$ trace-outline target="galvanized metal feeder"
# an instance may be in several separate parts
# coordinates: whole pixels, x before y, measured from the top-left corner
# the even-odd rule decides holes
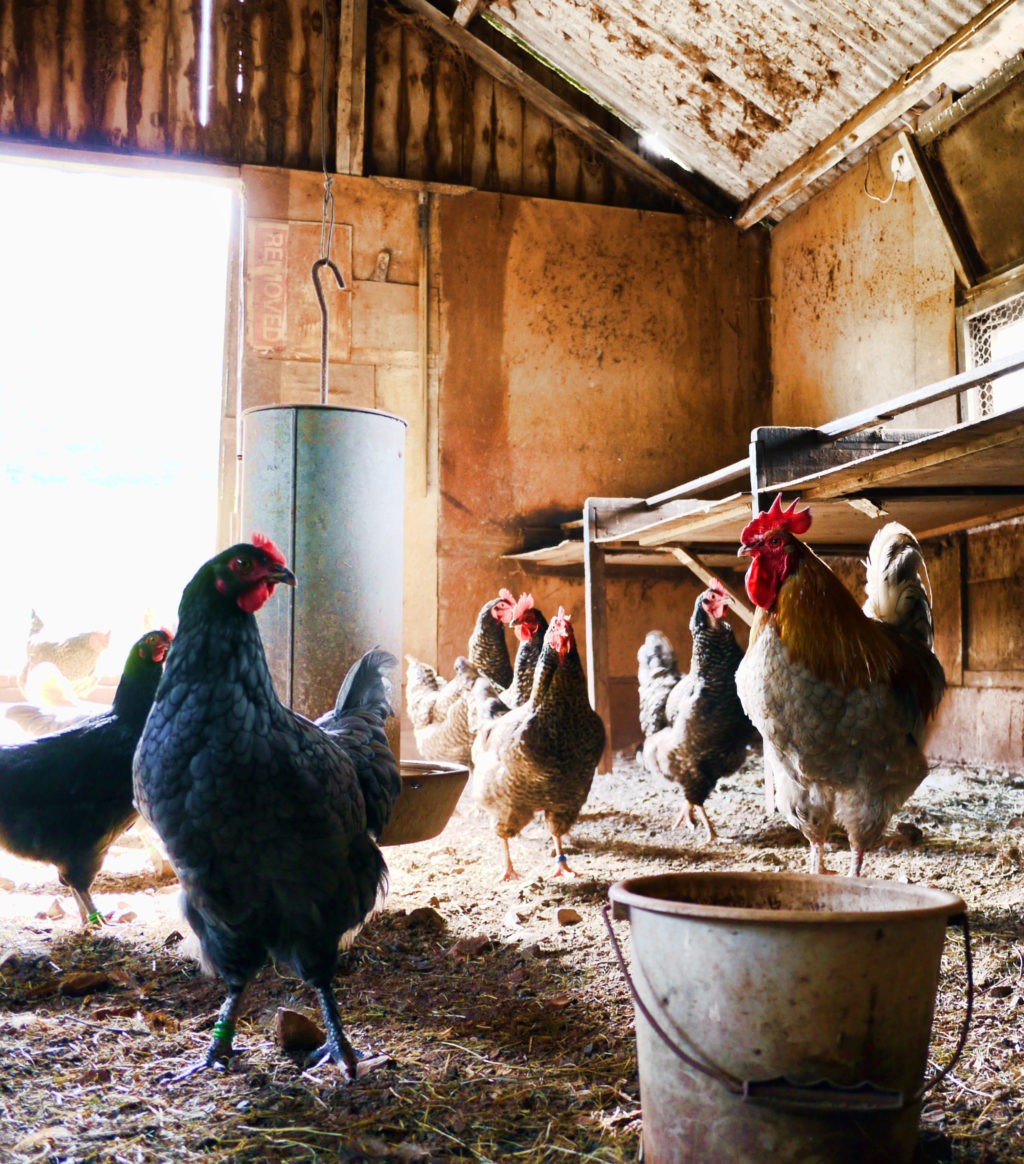
[[[321,404],[248,408],[242,415],[242,531],[264,531],[282,548],[299,582],[257,614],[271,673],[280,699],[311,720],[332,708],[346,670],[368,650],[380,646],[402,659],[405,420],[382,411],[327,405],[327,309],[317,275],[326,264],[343,288],[341,272],[327,257],[314,263],[313,276],[323,318]],[[409,843],[430,838],[442,831],[468,778],[468,769],[454,765],[402,764],[403,789],[381,842],[385,844]],[[400,760],[401,676],[392,674],[394,715],[387,724],[389,745]]]

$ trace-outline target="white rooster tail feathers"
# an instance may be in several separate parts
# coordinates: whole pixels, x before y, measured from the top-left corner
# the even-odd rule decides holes
[[[391,705],[392,685],[386,674],[398,665],[398,659],[391,653],[380,648],[375,648],[366,652],[349,670],[340,687],[335,706],[337,712],[350,711],[358,708],[374,712],[383,720],[393,714]]]
[[[867,561],[866,600],[862,609],[868,616],[891,625],[906,637],[930,649],[935,638],[931,604],[932,592],[928,571],[918,541],[906,527],[897,522],[889,522],[876,533],[871,544]]]

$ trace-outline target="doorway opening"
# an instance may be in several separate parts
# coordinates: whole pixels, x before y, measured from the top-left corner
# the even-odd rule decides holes
[[[7,564],[0,607],[0,684],[5,698],[22,698],[29,634],[54,642],[88,631],[109,636],[99,668],[108,699],[132,642],[150,628],[175,626],[180,591],[199,565],[215,552],[229,290],[240,207],[236,184],[157,171],[10,160],[0,155],[0,206],[4,207],[0,252],[0,492]]]

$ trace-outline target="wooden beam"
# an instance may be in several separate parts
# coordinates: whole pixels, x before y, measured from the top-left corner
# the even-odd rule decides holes
[[[969,247],[962,243],[958,226],[949,212],[939,190],[927,159],[910,134],[902,132],[897,136],[900,144],[918,180],[924,200],[930,212],[938,223],[946,240],[955,274],[964,288],[970,287],[978,282],[980,272],[976,261],[972,258]]]
[[[748,626],[752,625],[754,613],[742,599],[738,598],[734,592],[722,582],[718,575],[709,570],[699,557],[680,547],[667,547],[665,548],[687,567],[709,587],[715,581],[728,594],[731,605]]]
[[[452,18],[455,23],[463,27],[466,27],[482,6],[482,0],[460,0]]]
[[[344,0],[341,6],[337,105],[337,133],[335,171],[341,174],[361,176],[364,170],[365,129],[366,125],[365,104],[368,0]]]
[[[960,28],[940,46],[795,162],[758,190],[740,209],[734,221],[743,229],[754,225],[876,135],[928,94],[942,79],[942,68],[949,56],[965,48],[972,38],[1006,10],[1017,4],[1020,0],[997,0]]]
[[[712,488],[748,477],[750,465],[749,456],[722,468],[645,499],[648,506],[656,506],[666,501],[697,496]]]
[[[579,112],[536,80],[440,12],[429,0],[403,0],[404,5],[422,18],[431,29],[477,63],[499,82],[517,90],[526,101],[611,161],[629,175],[673,199],[686,209],[718,220],[723,216],[687,189],[628,148],[625,144]]]
[[[584,579],[587,641],[586,645],[588,686],[591,704],[604,723],[606,731],[605,749],[598,765],[598,772],[606,773],[612,771],[611,707],[608,664],[607,611],[604,551],[596,544],[596,508],[589,497],[584,506]]]

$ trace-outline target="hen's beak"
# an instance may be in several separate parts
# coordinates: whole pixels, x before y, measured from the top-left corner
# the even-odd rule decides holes
[[[272,583],[292,586],[296,586],[296,578],[290,569],[283,565],[274,565],[267,568],[265,576],[265,580]]]
[[[737,550],[737,556],[753,556],[754,551],[753,548],[742,543]]]

